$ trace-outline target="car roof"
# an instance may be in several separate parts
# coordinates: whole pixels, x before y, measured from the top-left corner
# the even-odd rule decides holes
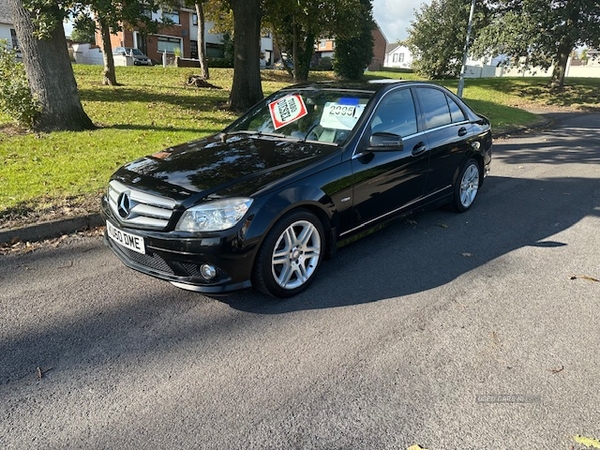
[[[351,90],[375,93],[400,85],[409,86],[430,86],[445,89],[437,84],[424,81],[393,79],[375,79],[371,80],[355,82],[349,81],[348,82],[340,81],[309,82],[292,85],[282,90],[296,90],[300,89],[305,90]]]

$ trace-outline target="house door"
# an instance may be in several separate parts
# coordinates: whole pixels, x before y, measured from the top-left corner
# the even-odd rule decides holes
[[[135,33],[134,31],[134,47],[138,48],[141,52],[147,55],[148,54],[146,37],[145,35],[141,33],[136,31]]]

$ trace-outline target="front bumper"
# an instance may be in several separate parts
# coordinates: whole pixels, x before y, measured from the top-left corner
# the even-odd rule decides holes
[[[125,265],[144,274],[173,283],[177,287],[202,293],[217,294],[250,288],[252,268],[256,250],[254,245],[247,245],[243,240],[243,231],[238,227],[219,233],[211,233],[204,236],[190,236],[189,233],[151,231],[124,227],[113,215],[107,205],[103,204],[102,213],[103,219],[124,232],[142,237],[144,241],[144,253],[140,253],[116,242],[105,231],[104,242]],[[216,275],[211,280],[204,277],[200,268],[204,264],[210,264],[216,268]]]

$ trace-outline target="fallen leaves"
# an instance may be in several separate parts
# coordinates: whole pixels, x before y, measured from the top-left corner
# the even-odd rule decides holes
[[[548,369],[551,373],[556,374],[557,374],[563,371],[564,369],[564,365],[559,366],[561,367],[556,368]]]
[[[600,282],[600,280],[596,278],[590,276],[584,275],[574,275],[569,278],[572,280],[581,279],[594,282]]]
[[[37,367],[36,368],[36,376],[38,380],[38,381],[42,380],[45,374],[53,369],[52,367],[48,368],[44,370],[39,366]]]
[[[580,435],[576,435],[575,437],[574,435],[574,440],[578,443],[586,446],[587,447],[600,448],[600,440],[595,439],[586,437]]]
[[[32,252],[43,247],[52,246],[56,248],[82,238],[87,237],[101,237],[104,232],[104,227],[99,227],[91,229],[75,232],[76,233],[66,234],[56,238],[33,242],[25,241],[14,239],[7,243],[0,244],[0,255],[17,254],[24,254]]]

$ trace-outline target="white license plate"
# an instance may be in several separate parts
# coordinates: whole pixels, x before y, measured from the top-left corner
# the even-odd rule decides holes
[[[143,237],[123,231],[113,225],[107,220],[106,225],[107,233],[110,238],[122,246],[139,253],[145,254],[145,248],[144,241]]]

